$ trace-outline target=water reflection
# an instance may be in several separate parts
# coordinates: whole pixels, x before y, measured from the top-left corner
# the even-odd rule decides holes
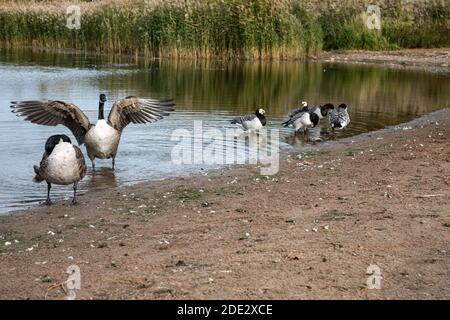
[[[110,168],[105,167],[101,167],[94,170],[88,170],[87,179],[88,182],[86,186],[87,190],[96,189],[98,190],[103,189],[114,188],[120,185],[119,184],[114,171]]]

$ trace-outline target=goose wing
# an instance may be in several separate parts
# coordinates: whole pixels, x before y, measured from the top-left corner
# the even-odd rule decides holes
[[[336,109],[332,109],[329,114],[329,121],[330,125],[332,128],[336,126],[339,122],[339,114],[337,110]]]
[[[297,108],[291,111],[291,114],[290,112],[289,117],[291,117],[291,118],[298,114],[302,112],[308,111],[310,109],[307,107],[300,107],[302,108]]]
[[[84,137],[87,131],[90,129],[91,125],[87,117],[76,105],[55,100],[49,100],[47,101],[17,101],[11,102],[11,111],[17,115],[25,117],[25,120],[33,123],[50,126],[55,126],[61,124],[69,128],[76,138],[79,145],[81,145],[84,141]]]
[[[76,154],[76,159],[78,167],[77,169],[81,180],[82,179],[83,179],[86,174],[87,169],[86,168],[85,159],[81,150],[77,146],[73,146],[74,149]]]
[[[239,117],[235,118],[230,122],[233,124],[237,124],[244,125],[245,122],[252,121],[256,118],[256,115],[254,114],[249,114]]]
[[[308,112],[308,110],[303,109],[293,114],[291,112],[291,114],[288,120],[282,123],[283,126],[286,127],[293,125],[295,121],[302,117],[304,114]]]
[[[134,96],[129,96],[115,102],[110,112],[108,119],[109,124],[117,130],[121,131],[130,123],[150,123],[155,122],[169,115],[168,111],[174,111],[173,105],[174,107],[173,99],[163,100],[138,98]]]

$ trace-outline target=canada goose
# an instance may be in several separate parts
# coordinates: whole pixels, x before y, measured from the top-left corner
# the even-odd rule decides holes
[[[298,133],[302,130],[304,130],[308,127],[316,127],[319,122],[319,116],[315,113],[309,113],[308,108],[306,105],[301,111],[291,112],[290,118],[286,121],[281,124],[285,127],[294,127],[296,132],[297,133]]]
[[[254,114],[250,114],[239,117],[236,118],[231,121],[232,124],[237,124],[242,126],[244,130],[258,130],[262,128],[266,125],[265,110],[261,108],[257,108]]]
[[[151,123],[159,120],[169,115],[168,111],[173,111],[174,104],[172,99],[166,100],[144,99],[133,96],[129,96],[114,103],[110,112],[107,120],[104,119],[104,105],[106,101],[106,94],[100,94],[99,105],[98,120],[96,124],[91,124],[88,118],[78,107],[73,104],[55,100],[41,101],[29,101],[11,102],[12,111],[19,116],[24,116],[26,120],[35,123],[50,126],[54,126],[61,124],[69,128],[76,138],[79,145],[85,144],[88,156],[92,162],[92,166],[95,171],[95,158],[106,159],[112,158],[112,169],[115,170],[115,159],[121,135],[124,128],[130,123]]]
[[[330,111],[329,119],[330,125],[333,130],[338,129],[344,129],[350,122],[350,117],[347,111],[347,105],[345,104],[340,104],[337,109],[332,108],[331,113]]]
[[[46,204],[50,206],[51,202],[50,196],[51,184],[66,185],[73,183],[74,194],[72,203],[75,204],[77,200],[77,186],[79,181],[83,179],[86,173],[86,166],[84,157],[81,151],[77,146],[73,146],[69,137],[65,135],[53,135],[47,139],[45,146],[45,151],[39,166],[34,165],[35,176],[33,180],[34,182],[39,183],[45,180],[47,183],[47,197]]]

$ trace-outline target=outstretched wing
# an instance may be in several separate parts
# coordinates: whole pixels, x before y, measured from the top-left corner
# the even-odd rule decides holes
[[[72,104],[54,100],[50,100],[46,101],[19,101],[11,102],[11,111],[19,116],[25,117],[25,120],[33,123],[50,126],[55,126],[61,124],[69,128],[76,138],[79,145],[81,145],[84,141],[84,136],[91,126],[88,118],[78,107]]]
[[[155,122],[163,118],[164,116],[168,116],[170,111],[174,111],[174,105],[173,99],[163,100],[138,98],[134,96],[129,96],[115,102],[110,112],[108,119],[109,124],[117,130],[121,131],[130,123],[150,123]]]

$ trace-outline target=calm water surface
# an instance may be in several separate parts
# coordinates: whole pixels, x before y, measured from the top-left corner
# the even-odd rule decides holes
[[[112,173],[110,160],[97,160],[97,170],[94,174],[91,169],[80,185],[81,190],[104,188],[142,181],[201,172],[205,165],[173,165],[170,157],[173,147],[178,142],[169,140],[174,129],[183,128],[192,130],[194,120],[203,120],[203,127],[224,129],[233,127],[228,122],[235,116],[254,112],[256,106],[261,106],[266,110],[270,128],[278,128],[290,110],[298,105],[299,100],[307,100],[311,105],[332,102],[336,104],[343,102],[348,104],[352,121],[349,127],[334,138],[349,136],[405,122],[425,113],[450,106],[450,76],[413,71],[386,69],[380,67],[309,62],[252,63],[232,64],[220,62],[211,63],[187,61],[155,61],[148,63],[137,63],[105,57],[68,54],[47,54],[23,51],[0,51],[0,213],[37,204],[45,199],[46,184],[32,184],[33,171],[32,166],[40,162],[46,140],[51,134],[66,133],[76,142],[69,130],[62,126],[48,127],[27,123],[9,111],[10,100],[55,99],[71,102],[82,108],[94,124],[97,117],[98,95],[103,92],[108,96],[107,113],[113,101],[128,95],[158,98],[172,97],[176,99],[176,112],[162,121],[148,125],[128,125],[123,134],[116,162],[116,172]],[[292,129],[282,128],[281,133],[281,148],[301,148],[307,143],[303,137],[292,137]],[[54,186],[52,196],[55,201],[71,197],[71,188]]]

